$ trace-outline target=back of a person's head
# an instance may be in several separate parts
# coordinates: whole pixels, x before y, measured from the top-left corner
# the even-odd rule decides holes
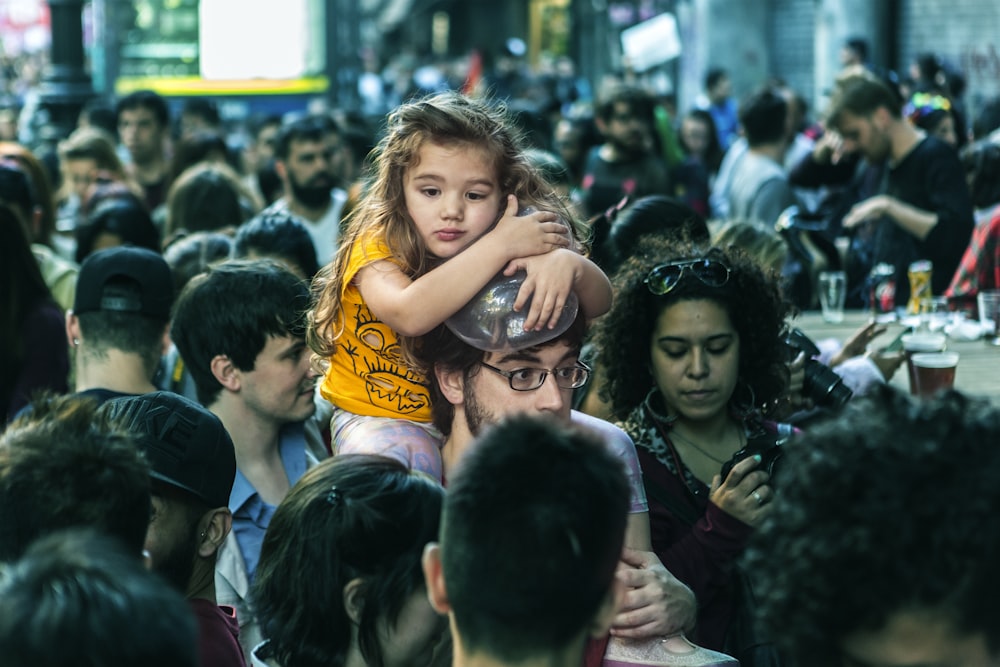
[[[138,449],[134,436],[112,426],[98,411],[95,400],[72,396],[38,399],[31,406],[31,411],[16,418],[0,438],[0,562],[18,558],[33,540],[57,530],[78,526],[91,527],[119,539],[126,548],[138,558],[142,550],[150,514],[149,470]]]
[[[992,133],[1000,129],[1000,95],[984,102],[978,112],[973,119],[972,126],[973,140],[979,140],[989,137]]]
[[[37,199],[30,177],[17,161],[0,159],[0,203],[13,208],[26,227],[30,230],[30,224],[33,217]]]
[[[51,243],[51,236],[55,229],[56,210],[50,173],[45,163],[28,148],[18,143],[0,141],[0,160],[10,160],[17,164],[28,177],[33,203],[40,208],[40,217],[38,228],[33,230],[32,242],[47,244]]]
[[[230,235],[220,232],[197,232],[192,234],[181,236],[164,249],[163,256],[171,268],[178,295],[190,279],[206,270],[209,266],[228,260],[232,252],[233,240]]]
[[[258,355],[271,337],[305,337],[306,313],[309,306],[309,288],[303,280],[276,262],[265,259],[251,260],[232,260],[216,265],[189,281],[177,300],[171,325],[171,336],[195,383],[199,400],[203,405],[211,405],[223,388],[211,371],[211,360],[218,355],[226,355],[236,368],[246,371],[252,370]]]
[[[571,641],[583,639],[611,594],[612,581],[623,543],[628,504],[628,487],[621,462],[594,435],[524,415],[500,422],[484,433],[449,480],[441,531],[441,560],[447,597],[463,647],[471,654],[482,652],[510,665],[565,649]]]
[[[115,240],[117,245],[130,245],[159,252],[161,240],[159,231],[156,227],[148,211],[142,203],[131,196],[105,198],[95,204],[89,211],[84,222],[76,231],[76,262],[81,263],[99,247],[109,247],[108,243]]]
[[[738,248],[758,263],[766,271],[780,273],[781,269],[788,257],[789,252],[788,245],[782,236],[762,227],[754,222],[742,220],[729,220],[713,236],[712,243],[724,249],[733,248]]]
[[[170,267],[158,253],[148,249],[129,246],[100,249],[88,256],[81,266],[77,279],[73,309],[87,344],[77,349],[77,353],[106,360],[108,351],[112,349],[139,356],[151,376],[162,353],[164,335],[175,293]]]
[[[869,49],[867,40],[861,37],[850,37],[845,42],[845,47],[851,50],[856,55],[857,59],[860,63],[864,63],[868,61],[869,53]]]
[[[606,265],[602,267],[611,275],[625,261],[635,253],[641,250],[644,238],[649,234],[683,243],[706,243],[709,239],[709,231],[704,217],[680,200],[664,195],[650,195],[638,199],[627,205],[611,220],[606,243],[601,254]]]
[[[221,125],[222,120],[218,106],[215,101],[210,98],[200,97],[188,98],[182,105],[181,114],[194,116],[202,120],[208,125],[212,127],[217,127]]]
[[[78,127],[88,127],[103,130],[117,142],[116,110],[109,101],[102,97],[93,97],[84,104],[80,112],[78,123]]]
[[[965,168],[967,181],[974,206],[978,208],[986,208],[1000,202],[1000,144],[987,140],[979,140],[963,148],[960,155],[962,163]]]
[[[197,626],[185,599],[143,566],[138,553],[127,552],[116,542],[93,531],[73,529],[46,536],[31,546],[23,557],[0,572],[0,653],[3,664],[13,667],[137,667],[195,667],[197,663]]]
[[[392,458],[348,453],[328,460],[309,470],[296,484],[275,511],[265,535],[251,595],[255,612],[266,638],[270,640],[268,649],[279,664],[309,667],[343,663],[354,633],[366,665],[381,666],[385,628],[395,628],[404,603],[415,594],[422,594],[421,554],[426,544],[437,538],[444,489],[430,477],[410,470]],[[361,588],[349,597],[346,587],[353,582]],[[348,602],[360,604],[360,610],[347,610]]]
[[[182,230],[189,232],[216,231],[239,227],[245,219],[241,198],[244,193],[238,174],[226,165],[218,163],[200,162],[183,171],[170,187],[167,198],[167,236]]]
[[[1000,581],[995,574],[995,555],[1000,552],[1000,525],[995,516],[1000,500],[1000,411],[988,401],[950,390],[923,402],[885,384],[861,400],[852,402],[839,417],[813,426],[785,447],[781,491],[775,495],[772,512],[754,534],[745,564],[753,574],[761,618],[796,664],[838,665],[842,662],[821,659],[839,655],[839,644],[850,635],[876,632],[898,614],[916,613],[931,626],[964,636],[985,638],[990,654],[1000,656]]]
[[[304,279],[309,280],[316,274],[319,269],[314,242],[308,230],[302,222],[284,209],[262,212],[242,225],[237,231],[233,247],[233,257],[237,259],[268,257],[282,262]]]
[[[224,136],[218,131],[206,129],[201,129],[179,139],[174,144],[170,170],[171,179],[175,179],[188,170],[201,163],[207,163],[228,164],[231,159],[228,145]]]
[[[786,98],[777,90],[771,87],[766,87],[753,93],[743,100],[739,106],[738,117],[748,143],[751,147],[763,144],[773,143],[784,139],[788,128],[786,121],[789,109]]]

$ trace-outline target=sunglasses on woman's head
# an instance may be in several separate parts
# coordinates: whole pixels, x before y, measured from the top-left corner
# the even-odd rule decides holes
[[[650,292],[656,295],[665,295],[674,289],[680,281],[684,274],[688,271],[706,285],[713,287],[721,287],[728,282],[730,271],[729,267],[719,260],[703,258],[699,259],[670,262],[656,266],[648,273],[644,281]]]

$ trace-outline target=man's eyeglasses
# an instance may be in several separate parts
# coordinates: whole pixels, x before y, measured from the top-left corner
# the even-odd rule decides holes
[[[713,287],[721,287],[727,283],[730,275],[730,268],[719,260],[702,258],[700,259],[671,262],[656,266],[647,275],[644,281],[650,292],[656,295],[665,295],[674,289],[679,283],[684,274],[688,271],[706,285]]]
[[[588,380],[592,370],[581,362],[577,362],[575,365],[552,369],[528,368],[522,368],[506,371],[481,361],[482,366],[494,372],[507,378],[511,388],[516,391],[530,391],[540,388],[544,383],[549,374],[552,374],[557,386],[564,389],[575,389],[583,386]]]

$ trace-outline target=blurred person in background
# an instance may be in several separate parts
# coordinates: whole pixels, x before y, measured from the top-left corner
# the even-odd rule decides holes
[[[24,223],[11,207],[0,203],[0,407],[3,411],[3,423],[7,422],[27,404],[37,391],[46,390],[60,394],[68,391],[69,358],[62,312],[53,300],[32,252]]]

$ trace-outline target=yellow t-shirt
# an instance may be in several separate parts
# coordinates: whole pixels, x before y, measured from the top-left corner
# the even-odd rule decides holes
[[[381,238],[369,237],[353,245],[340,297],[344,326],[321,387],[321,394],[337,407],[357,415],[383,417],[398,417],[420,422],[431,421],[430,397],[422,375],[409,368],[403,361],[396,332],[372,315],[353,281],[358,271],[366,265],[385,259],[393,261],[392,254]]]

